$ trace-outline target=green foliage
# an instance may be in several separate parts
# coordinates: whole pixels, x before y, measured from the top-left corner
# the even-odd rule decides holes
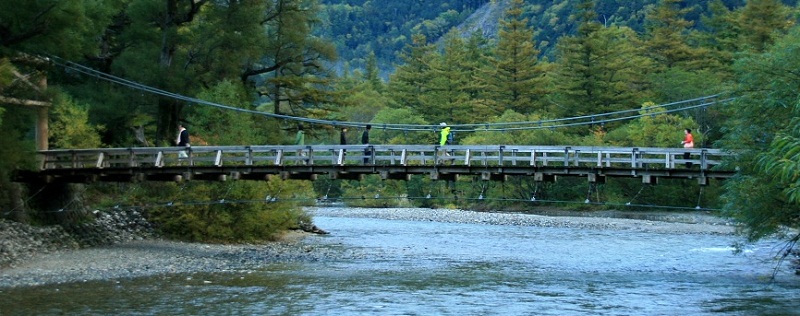
[[[0,58],[0,91],[4,91],[6,87],[10,86],[14,79],[13,72],[15,68],[7,58]]]
[[[637,100],[647,93],[647,86],[643,74],[648,73],[651,62],[642,54],[638,37],[631,29],[622,27],[604,27],[597,22],[591,5],[592,1],[583,1],[578,34],[561,39],[558,44],[558,59],[555,72],[556,94],[553,98],[555,105],[551,111],[558,117],[610,112],[634,108]]]
[[[741,9],[738,22],[740,39],[743,47],[756,52],[762,52],[771,46],[778,37],[786,34],[787,31],[796,24],[793,10],[785,5],[779,0],[752,0],[746,2],[746,5]]]
[[[4,113],[0,122],[0,149],[0,191],[0,208],[9,209],[13,208],[12,198],[14,199],[12,188],[11,176],[14,171],[18,169],[34,169],[36,164],[36,159],[34,150],[35,146],[33,139],[28,135],[35,122],[35,112],[33,109],[20,107],[9,107]]]
[[[209,145],[245,145],[271,143],[280,143],[279,137],[267,137],[266,129],[256,121],[263,118],[230,110],[204,106],[193,107],[187,119],[190,124],[188,128],[192,137],[198,140],[202,140]],[[249,97],[246,90],[241,85],[229,80],[224,80],[208,89],[204,89],[198,94],[198,98],[206,101],[238,107],[242,107],[252,110],[247,104]]]
[[[484,98],[491,100],[497,104],[496,112],[502,112],[506,109],[510,109],[520,113],[530,113],[544,110],[548,104],[546,97],[551,89],[549,79],[546,75],[549,68],[549,64],[538,61],[539,52],[534,41],[534,30],[528,27],[528,20],[522,17],[524,1],[519,0],[513,0],[505,14],[505,18],[500,21],[500,29],[497,42],[488,72],[483,78],[486,91]]]
[[[767,174],[772,176],[773,180],[781,184],[782,192],[786,197],[786,201],[790,204],[795,205],[800,205],[800,126],[800,117],[794,117],[790,125],[792,128],[784,134],[778,135],[770,145],[769,150],[759,155],[758,160],[758,168]],[[799,219],[800,213],[791,216]]]
[[[392,130],[387,130],[381,129],[381,123],[404,124],[430,124],[419,116],[414,114],[412,110],[405,108],[386,108],[377,113],[373,121],[373,128],[371,133],[371,137],[375,143],[386,144],[434,144],[437,140],[436,135],[433,131],[429,132],[415,132]]]
[[[424,84],[425,89],[418,97],[422,106],[416,110],[427,119],[435,122],[448,121],[452,122],[454,118],[463,118],[474,117],[469,101],[470,97],[467,87],[472,78],[468,74],[472,71],[467,63],[464,41],[457,32],[451,31],[444,39],[443,52],[433,54],[427,63],[431,80]]]
[[[415,1],[390,1],[386,2],[370,1],[324,0],[320,17],[322,22],[317,32],[334,41],[343,60],[357,61],[353,66],[364,69],[370,53],[375,53],[380,68],[388,69],[391,64],[399,61],[395,53],[402,49],[407,42],[402,39],[410,39],[413,34],[420,34],[435,40],[442,36],[465,19],[470,13],[490,0]]]
[[[699,59],[700,53],[695,47],[690,46],[686,38],[688,30],[695,24],[684,17],[693,9],[684,7],[684,0],[662,0],[647,17],[647,38],[646,43],[648,56],[653,60],[660,71],[676,67],[684,67],[690,69],[702,66],[697,64],[702,59]]]
[[[316,32],[323,37],[331,39],[342,59],[349,67],[364,68],[370,54],[374,53],[382,73],[392,73],[395,64],[402,62],[396,52],[402,49],[411,39],[414,34],[422,34],[435,43],[451,29],[456,26],[466,34],[478,32],[493,40],[498,37],[499,29],[498,21],[509,6],[509,1],[471,0],[443,1],[419,1],[378,4],[374,1],[322,0],[321,22]],[[778,1],[710,0],[683,0],[679,7],[692,9],[683,14],[682,19],[693,24],[692,30],[711,31],[706,38],[708,45],[735,46],[745,43],[737,34],[762,34],[762,29],[756,32],[739,33],[739,22],[745,28],[769,24],[775,18],[786,12],[775,6],[772,15],[756,16],[751,20],[735,18],[716,19],[719,15],[725,13],[721,9],[739,11],[746,5],[754,6],[758,3],[780,2],[793,7],[797,0]],[[586,0],[551,1],[547,0],[526,0],[522,8],[522,18],[528,19],[528,26],[536,31],[534,35],[540,53],[539,58],[554,60],[556,55],[556,45],[563,36],[574,35],[581,8]],[[597,0],[594,9],[598,20],[606,27],[618,27],[629,28],[642,35],[651,24],[647,18],[653,15],[653,8],[662,2],[658,0],[631,1],[627,0]],[[705,67],[729,66],[732,59],[726,52],[734,52],[740,49],[724,49],[708,54],[701,49],[699,58],[713,58],[720,62],[697,62]],[[709,17],[719,22],[723,20],[735,21],[737,25],[710,23]],[[696,41],[696,34],[688,33],[688,37]],[[723,34],[738,33],[732,37]],[[788,27],[791,23],[786,23],[780,27]]]
[[[560,129],[550,129],[545,124],[542,128],[529,130],[513,130],[500,133],[492,131],[478,131],[473,134],[464,136],[458,136],[463,139],[459,143],[464,145],[485,144],[501,144],[524,145],[554,145],[575,144],[580,142],[579,138],[566,134]],[[533,122],[549,119],[538,114],[524,115],[515,112],[511,110],[507,110],[503,115],[491,120],[490,123],[511,122]]]
[[[430,65],[428,61],[434,58],[436,53],[433,46],[427,42],[427,40],[423,35],[415,34],[412,40],[400,53],[403,64],[397,67],[395,71],[390,78],[389,93],[393,100],[398,103],[413,110],[418,113],[425,113],[425,105],[422,100],[422,95],[428,93],[428,88],[427,86],[431,79],[432,74]]]
[[[90,54],[98,50],[96,40],[110,23],[113,17],[127,1],[89,1],[71,0],[67,1],[57,0],[27,1],[1,0],[0,5],[0,29],[4,30],[0,45],[0,50],[11,48],[15,50],[33,54],[51,54],[66,58],[80,57],[84,54]]]
[[[292,200],[311,198],[307,192],[311,192],[310,183],[294,181],[271,181],[263,182],[243,181],[227,183],[211,183],[203,182],[179,184],[144,184],[137,188],[129,190],[126,199],[130,202],[140,201],[144,202],[157,201],[168,204],[163,207],[153,207],[148,209],[150,218],[166,236],[177,239],[196,242],[256,242],[272,240],[278,237],[285,230],[297,227],[300,221],[308,221],[308,215],[297,208]],[[208,200],[215,196],[217,200]]]
[[[82,148],[97,148],[101,146],[100,135],[104,128],[102,125],[96,126],[89,123],[88,114],[88,107],[78,103],[68,95],[59,94],[53,102],[53,107],[50,114],[50,125],[49,141],[53,148],[69,149]]]
[[[698,130],[697,125],[691,118],[666,113],[664,108],[656,108],[654,103],[647,102],[642,105],[642,109],[639,113],[643,116],[624,126],[613,130],[606,135],[606,142],[611,145],[624,147],[628,146],[633,147],[680,147],[684,136],[684,129],[689,128],[694,131]],[[698,144],[702,144],[702,135],[699,133],[692,133],[695,137],[694,143]]]
[[[796,168],[792,160],[797,149],[798,95],[795,87],[800,86],[800,79],[794,74],[800,65],[800,29],[795,29],[788,35],[780,39],[769,49],[763,53],[740,59],[736,65],[740,85],[736,92],[740,97],[730,105],[731,117],[726,128],[726,135],[718,144],[739,154],[729,164],[740,169],[740,176],[725,182],[725,210],[747,225],[748,236],[754,240],[776,232],[783,226],[798,228],[798,204],[796,198]]]

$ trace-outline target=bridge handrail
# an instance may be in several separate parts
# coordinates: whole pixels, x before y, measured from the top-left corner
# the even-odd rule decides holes
[[[681,148],[636,147],[506,145],[450,145],[446,146],[426,145],[251,145],[245,146],[142,147],[81,149],[56,149],[38,152],[43,157],[41,169],[130,168],[145,166],[163,167],[181,165],[205,166],[252,165],[329,165],[362,164],[365,159],[370,165],[430,165],[445,162],[451,165],[476,166],[539,166],[546,167],[569,166],[586,166],[602,168],[673,168],[677,165],[689,162],[700,166],[701,170],[711,168],[721,163],[721,159],[734,154],[723,150],[708,148],[685,149]],[[187,152],[187,158],[178,158],[181,151]],[[690,159],[684,159],[684,153],[689,153]]]

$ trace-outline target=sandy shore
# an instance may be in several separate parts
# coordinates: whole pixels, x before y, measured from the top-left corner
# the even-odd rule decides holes
[[[0,288],[124,278],[129,278],[176,273],[211,272],[257,269],[269,263],[324,260],[338,257],[342,255],[329,247],[318,247],[313,238],[325,238],[320,236],[302,232],[290,232],[279,241],[267,244],[252,245],[221,245],[186,243],[156,239],[135,240],[110,246],[75,250],[61,250],[37,255],[0,270]],[[724,221],[712,217],[676,222],[604,217],[553,216],[508,213],[497,213],[439,209],[395,209],[313,208],[308,211],[314,216],[343,217],[357,217],[466,223],[479,223],[491,225],[515,225],[549,227],[569,227],[585,229],[609,229],[642,231],[669,234],[735,234],[735,228]]]

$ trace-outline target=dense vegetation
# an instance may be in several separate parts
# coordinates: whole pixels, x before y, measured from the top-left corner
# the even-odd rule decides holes
[[[478,31],[490,41],[497,38],[499,23],[508,7],[509,0],[459,0],[382,2],[361,0],[322,0],[320,17],[321,23],[316,31],[319,36],[332,40],[341,57],[337,68],[364,68],[370,55],[374,54],[382,74],[393,73],[394,66],[401,62],[397,53],[415,34],[423,35],[432,42],[438,42],[450,29],[457,28],[463,35]],[[535,31],[534,38],[542,58],[556,59],[556,44],[561,36],[577,33],[577,25],[574,20],[580,0],[549,1],[545,0],[527,0],[521,7],[521,17],[526,18],[530,27]],[[647,14],[659,1],[655,0],[629,1],[625,0],[606,0],[596,2],[595,10],[598,21],[604,25],[626,26],[637,32],[645,32]],[[684,0],[677,5],[687,9],[682,18],[694,24],[692,29],[706,30],[715,26],[707,24],[702,18],[711,14],[719,4],[729,11],[744,6],[746,0],[723,0],[711,7],[708,0]],[[783,0],[784,5],[795,6],[797,0]]]
[[[355,199],[352,205],[455,205],[478,208],[526,207],[547,201],[601,201],[602,206],[578,204],[581,208],[622,207],[627,203],[681,207],[721,207],[747,224],[750,238],[758,238],[798,224],[800,132],[796,128],[800,79],[796,74],[800,38],[794,1],[769,0],[733,1],[602,1],[416,1],[409,5],[363,1],[274,0],[270,1],[141,0],[110,3],[78,0],[24,2],[0,0],[0,91],[1,103],[0,206],[17,211],[23,198],[9,181],[11,171],[29,164],[34,146],[35,102],[50,101],[50,147],[63,148],[172,145],[179,122],[189,123],[193,144],[290,144],[298,123],[218,109],[107,82],[62,66],[70,61],[169,92],[251,110],[330,120],[331,124],[307,126],[306,144],[333,143],[335,121],[424,124],[434,126],[442,121],[454,124],[532,121],[637,109],[646,115],[634,120],[570,127],[493,132],[476,130],[458,133],[459,144],[565,144],[678,147],[684,127],[694,129],[697,145],[734,149],[742,153],[731,163],[742,171],[736,179],[704,187],[681,180],[644,187],[637,178],[616,180],[594,187],[579,179],[543,184],[520,178],[498,183],[467,179],[452,183],[434,182],[422,177],[405,182],[369,178],[361,182],[344,181],[239,183],[132,184],[89,188],[91,201],[99,205],[148,205],[158,202],[218,200],[265,201],[266,195],[296,198],[402,196],[408,199]],[[183,203],[179,207],[152,208],[151,215],[170,235],[191,240],[262,240],[307,218],[288,198],[277,203]],[[732,103],[669,114],[653,105],[718,93],[737,97]],[[375,129],[371,136],[375,143],[433,143],[434,132],[405,132]],[[37,86],[35,78],[47,76],[47,89]],[[43,214],[34,212],[29,220],[45,220]],[[469,202],[464,197],[495,197]]]

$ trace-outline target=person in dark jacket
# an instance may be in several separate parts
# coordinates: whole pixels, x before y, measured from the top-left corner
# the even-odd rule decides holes
[[[340,132],[340,145],[345,145],[347,144],[346,137],[346,132],[348,131],[347,127],[343,127]]]
[[[347,127],[342,127],[340,131],[340,145],[347,145],[346,134],[347,130],[348,131]],[[346,150],[343,149],[342,152],[342,163],[344,163],[344,158],[346,154]]]
[[[177,146],[182,147],[190,147],[189,134],[188,130],[185,128],[183,124],[179,124],[178,129],[179,127],[179,132],[176,141]],[[188,156],[187,152],[185,150],[181,150],[180,152],[179,150],[179,158],[187,158]]]
[[[371,129],[371,125],[367,124],[365,128],[364,132],[362,133],[361,142],[364,145],[369,145],[369,137],[369,133]],[[363,160],[364,164],[368,164],[371,158],[372,154],[371,150],[370,150],[369,146],[368,147],[364,149],[364,156]]]

